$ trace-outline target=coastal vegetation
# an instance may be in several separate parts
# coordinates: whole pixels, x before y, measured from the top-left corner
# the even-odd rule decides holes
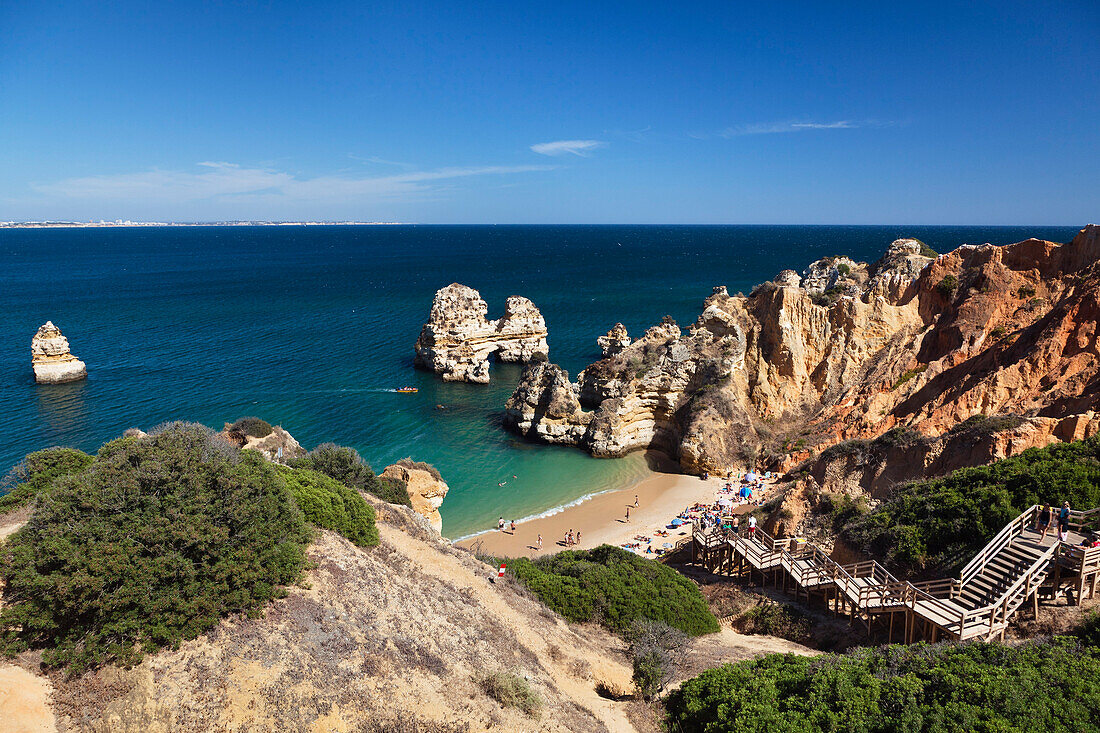
[[[487,673],[478,680],[485,693],[505,707],[517,708],[532,717],[537,717],[542,701],[538,694],[533,690],[527,680],[514,673],[502,672]]]
[[[0,613],[0,650],[8,654],[42,646],[45,665],[67,667],[73,672],[111,661],[126,665],[138,662],[142,654],[199,635],[229,613],[257,610],[262,604],[283,594],[282,587],[299,579],[311,530],[275,468],[256,453],[237,451],[202,426],[174,422],[145,438],[125,437],[106,444],[83,471],[55,480],[40,496],[28,524],[0,547],[6,606]]]
[[[412,506],[407,489],[403,482],[377,476],[371,468],[353,448],[325,442],[303,457],[290,460],[289,465],[294,468],[312,470],[325,475],[344,486],[371,494],[388,503]],[[415,464],[420,467],[427,467],[439,479],[438,471],[427,464]]]
[[[318,471],[274,465],[255,452],[238,450],[205,426],[171,422],[142,437],[127,436],[105,444],[95,457],[60,448],[31,454],[13,471],[16,501],[36,500],[28,523],[0,546],[0,577],[5,585],[5,606],[0,613],[0,650],[7,655],[42,647],[44,664],[76,672],[110,662],[131,666],[145,653],[197,636],[231,613],[258,611],[266,602],[285,595],[285,586],[298,580],[306,564],[305,550],[314,535],[310,525],[334,530],[361,547],[379,544],[374,509],[359,492]]]
[[[603,545],[588,551],[565,551],[533,560],[517,558],[507,560],[509,572],[550,608],[571,622],[597,621],[613,632],[625,634],[637,620],[660,621],[690,636],[718,632],[718,623],[695,584],[671,568],[613,546]]]
[[[245,417],[239,419],[229,427],[229,432],[234,433],[239,433],[246,436],[257,438],[265,438],[273,432],[273,428],[268,422],[257,417]]]
[[[377,545],[380,541],[375,521],[375,510],[358,492],[319,472],[306,469],[294,469],[278,466],[278,470],[294,497],[296,503],[310,523],[319,527],[336,531],[357,545],[365,547]]]
[[[960,567],[1007,523],[1030,505],[1048,502],[1057,507],[1067,500],[1074,509],[1089,509],[1100,505],[1100,435],[1083,440],[1032,449],[985,466],[960,469],[944,477],[903,484],[871,511],[853,513],[845,506],[846,521],[840,529],[841,537],[852,547],[910,573],[930,572],[951,573]],[[959,424],[954,430],[981,434],[1020,423],[1014,416],[977,417]]]
[[[26,505],[41,492],[50,486],[53,481],[62,477],[77,474],[84,470],[93,460],[91,456],[76,449],[55,447],[30,453],[21,462],[11,469],[0,483],[0,514],[20,508]]]
[[[667,728],[680,732],[771,731],[922,731],[943,730],[990,731],[1015,730],[1086,730],[1100,717],[1100,651],[1068,636],[1011,647],[996,643],[946,644],[863,648],[843,654],[813,658],[788,654],[775,655],[709,670],[683,684],[666,698]]]

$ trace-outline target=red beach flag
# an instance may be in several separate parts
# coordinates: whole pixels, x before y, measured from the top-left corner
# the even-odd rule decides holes
[[[498,573],[498,578],[502,578],[504,576],[506,568],[506,564],[502,563],[500,566]]]

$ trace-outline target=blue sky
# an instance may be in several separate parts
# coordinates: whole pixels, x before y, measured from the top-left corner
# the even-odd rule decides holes
[[[455,223],[827,223],[1083,224],[1100,219],[1096,170],[1100,157],[1100,3],[1090,0],[1056,2],[838,3],[440,2],[19,2],[0,0],[0,219],[344,219]]]

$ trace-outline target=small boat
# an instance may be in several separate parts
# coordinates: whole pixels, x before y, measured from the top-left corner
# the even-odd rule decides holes
[[[417,393],[419,388],[406,386],[407,387],[402,387],[395,390],[395,392],[400,393]]]

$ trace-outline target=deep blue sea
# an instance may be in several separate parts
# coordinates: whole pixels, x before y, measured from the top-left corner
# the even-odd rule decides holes
[[[1077,229],[901,226],[290,226],[0,230],[0,472],[31,451],[61,444],[91,451],[131,426],[147,429],[167,420],[199,421],[216,428],[243,415],[256,415],[286,427],[307,449],[327,440],[353,446],[377,469],[406,456],[436,464],[452,488],[442,509],[445,534],[453,538],[490,526],[499,515],[516,519],[548,510],[593,492],[629,485],[647,472],[642,456],[598,461],[572,449],[523,444],[500,429],[500,413],[520,374],[517,366],[494,365],[491,386],[447,384],[412,367],[413,345],[437,289],[455,281],[478,289],[489,304],[491,318],[500,317],[507,295],[527,295],[542,311],[548,324],[550,356],[573,374],[599,356],[594,340],[618,320],[636,335],[668,313],[684,326],[692,322],[715,284],[743,291],[787,268],[800,270],[817,257],[838,254],[874,261],[896,237],[917,236],[942,253],[965,243],[1010,243],[1032,236],[1065,242]],[[36,386],[30,366],[30,338],[47,319],[60,327],[90,372],[85,383]],[[388,391],[408,383],[420,388],[415,396]]]

